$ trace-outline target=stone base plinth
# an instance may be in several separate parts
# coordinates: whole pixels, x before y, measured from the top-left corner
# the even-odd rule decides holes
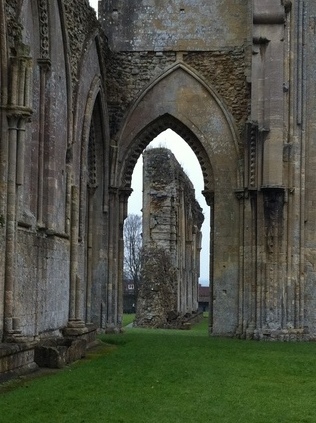
[[[36,341],[28,341],[21,336],[16,336],[12,338],[12,342],[9,342],[0,344],[0,383],[38,369],[37,367],[60,368],[67,364],[77,360],[85,356],[86,349],[90,348],[97,344],[97,329],[95,325],[86,325],[80,321],[73,321],[63,331],[64,337],[56,336],[47,337]]]
[[[78,338],[83,339],[87,342],[87,348],[91,348],[96,342],[97,326],[93,324],[86,324],[82,321],[78,320],[74,320],[68,322],[67,326],[62,331],[65,338],[78,339]]]
[[[263,341],[279,341],[284,342],[311,341],[315,341],[315,337],[314,337],[305,329],[275,329],[277,330],[269,329],[263,329],[261,330],[256,330],[254,333],[253,339]]]
[[[0,344],[0,383],[23,374],[28,373],[37,369],[38,367],[34,360],[34,341],[29,343],[6,343]]]

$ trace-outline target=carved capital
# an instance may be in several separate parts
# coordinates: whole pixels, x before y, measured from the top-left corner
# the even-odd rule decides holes
[[[214,197],[214,192],[212,191],[204,190],[203,189],[202,194],[205,198],[205,200],[208,206],[212,206],[213,205]]]
[[[133,189],[129,187],[122,187],[124,188],[120,188],[119,191],[120,198],[124,199],[122,200],[127,200],[133,191]]]
[[[46,73],[50,70],[51,66],[51,60],[46,58],[41,58],[37,60],[38,66],[39,64],[40,69]]]
[[[249,198],[249,194],[248,189],[244,188],[239,188],[241,189],[235,189],[234,191],[235,195],[238,200],[241,200]]]
[[[31,108],[20,106],[5,106],[7,107],[2,107],[6,112],[8,120],[9,119],[25,119],[25,121],[29,121],[33,111]]]

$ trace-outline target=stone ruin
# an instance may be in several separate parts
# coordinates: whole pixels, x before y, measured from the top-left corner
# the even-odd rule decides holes
[[[316,147],[315,80],[316,58],[316,0],[293,1],[277,0],[195,1],[103,0],[99,2],[99,22],[87,0],[50,1],[46,0],[0,0],[0,308],[0,373],[34,366],[34,345],[48,336],[92,338],[96,331],[119,331],[122,325],[123,225],[126,216],[133,169],[141,153],[151,140],[169,127],[190,145],[200,164],[204,181],[203,193],[210,210],[210,334],[263,340],[316,340]]]
[[[196,200],[193,185],[170,150],[163,148],[147,149],[143,155],[143,242],[144,252],[142,274],[142,281],[138,297],[135,325],[145,327],[182,327],[188,320],[197,315],[198,307],[198,286],[201,240],[201,228],[204,218],[201,207]]]

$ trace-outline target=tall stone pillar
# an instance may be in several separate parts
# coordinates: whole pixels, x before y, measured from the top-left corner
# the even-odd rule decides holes
[[[70,260],[69,279],[70,283],[69,290],[69,317],[67,325],[64,329],[63,332],[65,336],[77,336],[88,332],[83,317],[84,312],[81,307],[82,302],[82,298],[81,298],[83,290],[82,282],[78,274],[78,249],[79,227],[79,190],[77,186],[73,185],[71,191],[71,200],[70,241]]]
[[[213,305],[214,297],[214,282],[213,284],[214,276],[214,191],[204,190],[203,189],[202,194],[204,195],[206,203],[210,208],[210,233],[209,240],[210,238],[209,245],[209,290],[210,294],[209,301],[209,333],[211,334],[213,331],[213,319],[214,319],[213,315],[214,309]]]
[[[39,133],[38,156],[38,185],[37,208],[37,226],[41,228],[46,226],[44,221],[43,210],[44,186],[44,162],[45,140],[45,132],[46,110],[45,94],[46,90],[47,75],[50,69],[50,59],[40,59],[38,61],[40,72],[40,101],[39,105],[40,109],[39,116]]]
[[[244,272],[243,302],[244,318],[247,322],[247,332],[258,338],[266,338],[283,336],[290,326],[287,315],[287,304],[289,300],[287,285],[288,270],[287,261],[291,255],[289,244],[291,236],[289,230],[289,203],[290,183],[286,153],[290,147],[289,124],[289,64],[291,60],[289,54],[290,44],[288,27],[289,23],[288,14],[291,10],[291,2],[268,0],[264,2],[255,0],[253,11],[253,50],[252,73],[252,99],[251,124],[249,128],[247,150],[246,182],[250,193],[249,199],[245,201],[245,234],[244,265],[246,270],[247,260],[246,251],[250,259],[252,271]]]
[[[281,1],[269,0],[263,2],[258,0],[254,2],[253,21],[254,26],[253,33],[254,52],[253,59],[253,64],[252,117],[252,121],[258,122],[259,130],[265,133],[263,164],[262,185],[266,187],[278,187],[283,186],[283,137],[284,109],[284,41],[285,33],[284,29],[285,15],[285,11]]]
[[[111,187],[109,191],[109,262],[107,292],[106,319],[105,330],[110,331],[117,331],[121,330],[123,310],[123,260],[124,250],[123,233],[124,221],[127,216],[127,206],[128,198],[132,191],[130,188],[121,188]]]
[[[9,82],[8,103],[5,107],[8,123],[8,153],[7,196],[6,219],[6,243],[5,254],[4,311],[4,336],[7,341],[14,341],[18,339],[20,334],[19,320],[14,315],[14,295],[16,279],[16,242],[17,220],[18,191],[17,187],[23,183],[24,156],[24,132],[26,123],[29,121],[32,113],[30,101],[31,81],[30,75],[31,59],[29,56],[29,49],[25,46],[21,44],[16,46],[16,55],[10,58],[9,73]]]
[[[123,283],[124,275],[123,271],[124,259],[124,222],[127,216],[128,204],[128,198],[132,192],[132,188],[122,188],[119,192],[119,200],[120,204],[119,209],[120,210],[119,217],[119,227],[118,250],[118,270],[117,293],[117,324],[119,330],[122,324],[123,312]]]
[[[8,80],[7,69],[8,65],[7,48],[7,43],[5,7],[5,0],[0,0],[0,84],[1,88],[0,95],[0,137],[1,141],[0,148],[0,243],[3,249],[0,255],[0,292],[1,298],[4,298],[5,282],[5,247],[6,249],[5,235],[6,227],[5,229],[7,199],[7,170],[8,142],[7,119],[5,108],[7,104],[8,88]],[[4,301],[0,301],[0,342],[2,341],[4,329]]]

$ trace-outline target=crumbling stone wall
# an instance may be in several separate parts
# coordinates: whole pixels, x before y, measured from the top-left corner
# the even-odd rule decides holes
[[[141,92],[149,83],[160,75],[171,65],[176,62],[176,56],[175,52],[126,52],[114,52],[107,49],[105,53],[107,61],[107,69],[106,67],[107,76],[106,80],[107,84],[108,99],[110,122],[110,128],[112,136],[116,134],[120,126],[125,113]]]
[[[248,116],[250,104],[250,87],[249,83],[251,56],[251,50],[248,30],[247,28],[249,8],[248,2],[243,0],[235,2],[226,1],[199,2],[188,0],[180,2],[172,2],[165,0],[153,3],[142,0],[125,1],[119,0],[109,0],[102,3],[100,9],[101,24],[108,38],[110,49],[104,52],[107,60],[107,84],[108,90],[111,133],[116,134],[122,122],[123,117],[142,91],[146,89],[154,80],[165,73],[172,64],[182,61],[190,66],[196,74],[204,79],[223,99],[236,121],[241,136]]]
[[[184,56],[184,62],[194,69],[198,74],[202,76],[209,85],[214,87],[217,93],[223,98],[228,109],[232,115],[238,127],[240,137],[239,146],[242,151],[243,147],[243,135],[245,128],[245,124],[248,118],[250,103],[250,85],[247,81],[247,74],[249,71],[247,65],[247,50],[243,47],[234,47],[236,48],[226,50],[210,52],[190,52]]]
[[[153,307],[158,311],[160,306],[165,311],[163,315],[166,319],[166,311],[183,314],[195,312],[198,308],[197,302],[200,252],[201,246],[201,226],[204,219],[201,208],[195,199],[195,195],[193,185],[170,150],[163,148],[147,149],[143,155],[144,166],[143,175],[143,242],[144,250],[150,249],[152,255],[151,260],[154,260],[155,249],[165,251],[169,258],[174,274],[173,287],[167,276],[165,286],[162,276],[166,264],[152,266],[152,270],[150,272],[150,259],[146,265],[142,280],[142,293],[141,300],[138,304],[138,315],[142,314],[143,310]],[[167,310],[165,303],[169,304],[170,298],[174,303],[174,307]],[[153,299],[153,292],[157,292],[157,298]],[[170,294],[173,288],[174,294]]]
[[[174,266],[169,252],[163,248],[157,247],[148,247],[144,249],[141,277],[142,282],[138,294],[135,320],[134,325],[140,327],[167,328],[174,324],[174,319],[178,316],[177,309],[177,270]]]
[[[166,51],[156,52],[152,51],[134,52],[113,52],[107,49],[107,84],[111,132],[113,136],[118,130],[125,113],[143,90],[154,80],[167,71],[169,67],[180,58],[175,51]],[[184,62],[192,68],[194,72],[206,81],[223,99],[237,124],[241,138],[243,134],[250,107],[250,86],[247,80],[247,51],[244,46],[208,52],[188,52],[181,55]]]

